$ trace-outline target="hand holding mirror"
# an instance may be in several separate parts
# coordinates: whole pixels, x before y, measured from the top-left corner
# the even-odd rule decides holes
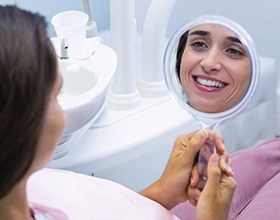
[[[233,21],[224,17],[218,16],[202,16],[186,24],[177,32],[174,35],[169,42],[165,52],[164,63],[164,73],[167,86],[175,100],[192,115],[200,123],[202,128],[204,128],[216,131],[217,127],[222,121],[235,115],[243,109],[252,97],[257,86],[259,75],[259,62],[253,40],[247,32],[240,25]],[[213,142],[210,139],[208,144],[201,149],[198,162],[200,174],[206,178],[205,169],[207,165],[208,156],[216,151]]]

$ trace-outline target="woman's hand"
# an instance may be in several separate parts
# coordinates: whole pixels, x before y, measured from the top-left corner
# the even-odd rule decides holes
[[[224,142],[223,137],[211,131],[207,131],[209,132],[209,136],[208,141],[214,142],[216,149],[217,154],[220,156],[219,165],[221,169],[225,174],[229,176],[233,176],[233,173],[231,169],[231,160],[227,154],[224,147]],[[190,203],[196,206],[198,199],[203,188],[206,182],[206,179],[204,179],[199,171],[198,167],[198,163],[196,163],[193,167],[191,175],[191,178],[190,183],[188,187],[188,198]],[[211,155],[212,154],[209,154],[210,156],[206,157],[208,161]],[[205,164],[202,165],[205,166]]]
[[[197,220],[226,220],[228,215],[229,210],[233,194],[236,187],[236,183],[232,176],[229,176],[223,172],[220,166],[221,157],[217,154],[213,154],[210,158],[207,171],[208,173],[208,178],[206,184],[199,197],[197,204],[196,214]]]
[[[175,141],[172,153],[171,154],[169,160],[163,173],[159,180],[146,189],[139,193],[163,205],[168,209],[172,208],[178,204],[187,200],[188,199],[187,188],[189,184],[190,180],[190,176],[192,171],[195,158],[198,152],[209,138],[213,138],[213,132],[206,130],[201,130],[185,135],[179,136]],[[218,141],[216,145],[219,152],[224,152],[225,150],[222,142]]]

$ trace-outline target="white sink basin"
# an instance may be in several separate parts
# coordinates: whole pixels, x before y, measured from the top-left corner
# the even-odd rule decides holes
[[[107,92],[115,71],[117,62],[116,56],[112,49],[106,46],[101,44],[97,49],[92,57],[87,60],[80,61],[74,60],[59,60],[59,70],[63,80],[63,84],[58,99],[59,103],[64,111],[66,116],[66,122],[64,130],[54,154],[53,159],[58,159],[66,155],[72,146],[77,143],[80,138],[88,129],[95,120],[96,120],[103,110],[106,98]]]
[[[100,110],[103,104],[106,92],[103,87],[98,86],[99,82],[98,81],[97,76],[94,71],[83,65],[79,66],[80,64],[67,65],[65,68],[65,60],[60,67],[60,72],[63,80],[63,84],[58,99],[59,103],[62,107],[65,112],[66,116],[66,125],[64,130],[64,134],[68,134],[82,127],[90,121],[92,117]],[[101,99],[103,102],[97,102]],[[106,83],[104,86],[108,86]]]
[[[69,100],[83,95],[89,91],[95,86],[97,82],[97,78],[93,71],[87,67],[83,66],[79,66],[81,67],[78,69],[69,68],[68,70],[60,71],[64,83],[61,89],[61,91],[58,97],[59,101],[63,104]]]

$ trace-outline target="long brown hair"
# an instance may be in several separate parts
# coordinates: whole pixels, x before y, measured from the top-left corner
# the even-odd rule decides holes
[[[57,63],[55,53],[52,45],[47,36],[46,30],[47,24],[44,18],[38,14],[33,13],[22,10],[14,6],[0,6],[0,198],[5,196],[25,175],[33,160],[36,150],[45,114],[49,99],[50,92],[55,82],[57,71]]]
[[[180,38],[177,51],[176,58],[176,67],[175,65],[177,75],[180,81],[180,73],[181,61],[183,53],[185,49],[186,44],[188,39],[188,31],[186,31]]]

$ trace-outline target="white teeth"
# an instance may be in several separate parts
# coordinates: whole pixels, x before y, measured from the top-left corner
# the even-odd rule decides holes
[[[225,84],[217,81],[203,79],[198,77],[196,77],[196,81],[201,84],[207,86],[217,87],[220,88],[225,86]]]

